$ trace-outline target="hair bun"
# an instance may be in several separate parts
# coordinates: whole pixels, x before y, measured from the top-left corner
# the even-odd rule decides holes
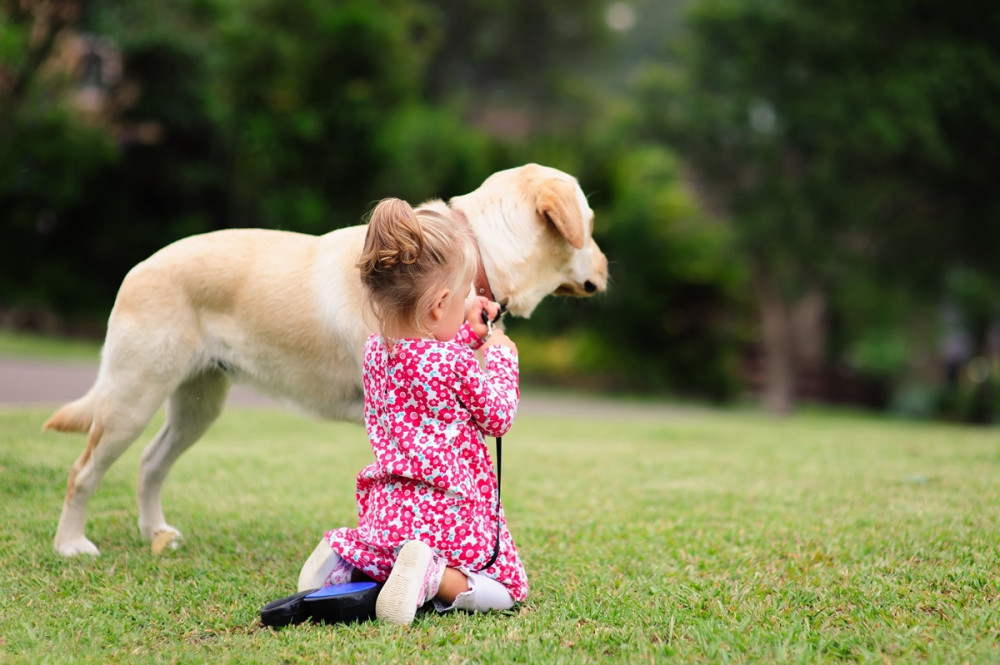
[[[416,243],[410,238],[401,237],[396,239],[399,245],[392,247],[385,247],[380,250],[376,257],[376,268],[382,270],[391,270],[402,264],[407,265],[414,264],[419,258],[422,248],[418,238]]]
[[[424,249],[424,239],[422,230],[414,210],[408,203],[400,199],[390,198],[381,201],[372,212],[366,237],[365,246],[358,267],[363,275],[394,270],[402,265],[412,265],[418,261]]]

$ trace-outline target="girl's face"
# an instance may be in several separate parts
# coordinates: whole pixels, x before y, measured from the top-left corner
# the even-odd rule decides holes
[[[450,341],[457,333],[465,321],[466,316],[465,293],[452,292],[446,289],[442,294],[443,298],[435,308],[441,315],[431,318],[435,321],[432,330],[433,338],[439,341]]]

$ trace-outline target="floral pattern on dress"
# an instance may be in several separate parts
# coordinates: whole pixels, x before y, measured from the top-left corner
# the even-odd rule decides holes
[[[376,460],[357,475],[358,528],[336,528],[325,535],[328,543],[341,557],[377,581],[385,581],[391,570],[398,550],[407,540],[421,539],[452,567],[468,572],[480,572],[504,584],[515,600],[524,601],[528,591],[527,578],[499,501],[497,481],[485,436],[503,436],[513,423],[519,400],[517,355],[511,350],[498,345],[484,349],[485,371],[474,354],[482,343],[467,322],[452,341],[443,342],[427,339],[398,339],[389,347],[379,335],[371,335],[364,348],[365,424]],[[480,571],[493,555],[498,532],[498,514],[500,544],[497,559],[490,567]]]

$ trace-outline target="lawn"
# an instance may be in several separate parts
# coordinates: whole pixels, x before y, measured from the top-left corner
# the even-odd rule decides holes
[[[0,355],[19,357],[32,357],[50,360],[55,359],[88,361],[96,363],[99,355],[101,343],[97,341],[73,338],[22,333],[5,329],[0,329]]]
[[[1,536],[0,662],[460,663],[725,662],[1000,662],[1000,532],[1000,430],[888,421],[855,415],[810,413],[778,422],[750,412],[674,411],[628,420],[600,415],[522,416],[504,442],[504,504],[533,587],[528,602],[510,614],[483,616],[421,614],[409,630],[373,623],[345,626],[300,626],[276,631],[259,626],[259,609],[267,601],[293,592],[299,566],[327,527],[354,524],[353,477],[371,456],[359,427],[306,420],[280,411],[233,409],[179,462],[166,487],[167,518],[186,534],[182,548],[155,556],[137,534],[134,494],[140,445],[135,445],[111,471],[92,502],[88,534],[102,550],[101,557],[63,560],[50,549],[68,469],[85,444],[82,436],[38,433],[47,410],[0,411],[0,500],[8,526]]]

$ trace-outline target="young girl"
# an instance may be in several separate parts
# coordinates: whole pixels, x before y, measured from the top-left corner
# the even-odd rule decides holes
[[[359,268],[378,327],[364,348],[365,424],[376,460],[359,473],[357,483],[359,527],[330,530],[301,569],[299,590],[345,583],[366,576],[385,584],[376,601],[376,617],[400,625],[410,625],[418,608],[432,599],[439,613],[455,609],[484,612],[507,609],[528,595],[526,576],[500,505],[497,482],[484,436],[502,436],[511,427],[519,400],[517,352],[514,343],[502,332],[483,322],[482,316],[496,317],[500,306],[478,297],[466,303],[479,257],[471,230],[429,210],[416,211],[402,200],[387,199],[379,203],[371,215]],[[487,369],[482,369],[474,351],[481,348]]]

